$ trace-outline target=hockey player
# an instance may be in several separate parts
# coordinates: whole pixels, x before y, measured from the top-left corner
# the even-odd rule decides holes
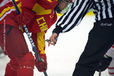
[[[94,26],[90,32],[89,31],[88,41],[82,54],[79,59],[79,60],[76,65],[75,69],[73,73],[73,76],[93,76],[96,70],[98,71],[102,71],[106,69],[108,66],[106,68],[106,66],[102,68],[101,66],[104,66],[100,63],[105,61],[105,59],[108,60],[108,64],[107,62],[108,65],[111,60],[112,59],[106,56],[107,55],[103,56],[112,45],[114,42],[114,10],[114,0],[75,0],[73,7],[58,20],[56,24],[56,28],[53,30],[53,34],[51,35],[49,44],[55,45],[57,36],[61,33],[70,31],[73,28],[78,24],[80,23],[80,22],[88,11],[91,9],[94,9],[96,23],[95,21]]]
[[[112,60],[108,68],[108,71],[110,76],[114,76],[114,45],[107,51],[106,55],[110,56],[111,58],[112,56]]]
[[[44,72],[42,71],[47,70],[47,63],[45,51],[45,34],[48,29],[52,26],[57,19],[56,10],[60,12],[61,11],[68,5],[69,1],[69,0],[32,0],[18,0],[17,4],[19,9],[21,13],[19,16],[16,11],[14,6],[13,6],[12,2],[10,2],[6,4],[0,8],[0,45],[2,48],[5,54],[7,54],[10,59],[10,61],[7,65],[6,67],[5,76],[33,76],[33,72],[34,66],[35,64],[37,68],[40,72]],[[29,50],[24,38],[23,33],[24,32],[23,27],[24,23],[25,25],[26,23],[27,27],[32,34],[32,37],[35,44],[37,48],[38,52],[40,56],[43,61],[44,62],[40,62],[35,58],[34,58],[32,53]]]

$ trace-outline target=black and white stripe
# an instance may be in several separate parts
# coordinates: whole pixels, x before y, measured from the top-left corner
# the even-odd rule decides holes
[[[87,12],[92,8],[94,9],[94,12],[96,17],[96,21],[97,21],[108,18],[113,18],[114,16],[113,12],[114,14],[114,0],[75,0],[75,1],[72,8],[70,9],[69,10],[66,14],[65,14],[57,21],[56,25],[57,27],[61,27],[62,28],[62,32],[66,32],[72,30],[70,29],[74,28],[74,26],[78,25],[81,21]]]
[[[99,21],[103,19],[109,18],[113,18],[114,16],[114,0],[95,0],[95,5],[94,12],[96,16],[96,20]]]
[[[81,20],[86,13],[89,8],[90,10],[90,8],[92,5],[92,0],[79,0],[75,1],[73,6],[72,9],[71,9],[58,20],[57,25],[57,26],[61,26],[63,28],[63,32],[69,31],[71,29],[77,24],[79,24]]]

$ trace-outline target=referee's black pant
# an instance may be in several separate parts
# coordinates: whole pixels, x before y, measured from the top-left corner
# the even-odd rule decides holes
[[[84,50],[82,54],[79,59],[79,60],[76,65],[75,69],[73,73],[73,76],[93,76],[96,70],[95,69],[95,68],[98,64],[101,59],[102,59],[104,55],[111,46],[113,45],[114,41],[114,19],[108,19],[100,21],[99,21],[95,23],[94,22],[94,26],[93,28],[89,33],[88,41]]]

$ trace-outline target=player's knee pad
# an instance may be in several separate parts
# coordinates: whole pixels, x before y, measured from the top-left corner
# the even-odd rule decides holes
[[[21,61],[18,61],[19,66],[17,72],[17,76],[33,76],[33,71],[35,63],[34,57],[31,52],[30,52],[26,54],[23,58],[19,59]]]
[[[7,65],[5,71],[5,76],[17,76],[16,73],[17,75],[17,71],[18,65],[15,59],[11,59],[9,63]]]

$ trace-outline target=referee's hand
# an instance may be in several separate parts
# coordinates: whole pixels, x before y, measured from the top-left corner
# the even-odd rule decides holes
[[[55,33],[53,33],[48,41],[48,46],[53,45],[55,45],[57,41],[57,34]]]

